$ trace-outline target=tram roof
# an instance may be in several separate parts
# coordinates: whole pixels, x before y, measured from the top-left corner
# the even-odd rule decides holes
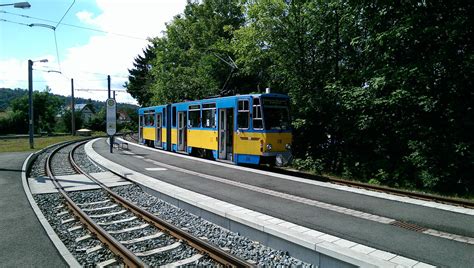
[[[258,93],[254,94],[249,94],[237,95],[229,96],[217,97],[213,97],[197,100],[192,100],[174,103],[172,103],[173,105],[178,104],[178,105],[183,104],[189,104],[207,102],[216,101],[214,100],[222,99],[227,100],[242,97],[264,97],[285,98],[289,98],[287,95],[278,93]],[[164,104],[166,105],[161,105],[145,107],[139,108],[139,111],[152,110],[160,109],[164,108],[169,104]]]

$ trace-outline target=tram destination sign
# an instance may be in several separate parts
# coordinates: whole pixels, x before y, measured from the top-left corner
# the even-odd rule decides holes
[[[114,99],[110,98],[106,100],[106,130],[107,134],[111,136],[116,134],[116,102]]]

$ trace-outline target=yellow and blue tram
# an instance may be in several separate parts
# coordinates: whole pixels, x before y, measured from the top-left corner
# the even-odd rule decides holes
[[[289,97],[285,95],[272,93],[264,93],[213,98],[149,107],[139,108],[139,143],[169,151],[197,155],[232,162],[236,164],[256,164],[267,163],[281,165],[286,164],[291,158],[291,150],[292,136],[289,113]]]

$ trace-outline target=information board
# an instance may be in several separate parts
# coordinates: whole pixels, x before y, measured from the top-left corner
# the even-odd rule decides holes
[[[107,134],[111,136],[116,134],[116,102],[115,100],[110,98],[111,99],[107,99],[106,104],[106,130]]]

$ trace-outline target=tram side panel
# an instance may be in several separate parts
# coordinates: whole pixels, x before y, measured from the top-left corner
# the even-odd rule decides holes
[[[141,142],[148,144],[152,141],[156,144],[160,144],[163,149],[189,154],[196,148],[207,150],[206,154],[211,152],[215,159],[231,161],[237,164],[251,164],[270,163],[278,159],[290,159],[292,138],[291,130],[280,125],[278,116],[282,112],[275,108],[286,108],[287,98],[277,94],[253,94],[227,97],[171,104],[160,107],[154,107],[142,108],[140,112],[140,132]],[[148,114],[152,108],[154,113],[162,112],[161,128],[156,126],[154,121],[151,125]],[[268,115],[275,124],[269,124]],[[156,129],[160,130],[161,135],[157,135]],[[159,136],[162,142],[156,142]],[[159,121],[155,114],[155,121]],[[264,128],[263,123],[268,120]],[[264,111],[263,105],[268,109]]]

